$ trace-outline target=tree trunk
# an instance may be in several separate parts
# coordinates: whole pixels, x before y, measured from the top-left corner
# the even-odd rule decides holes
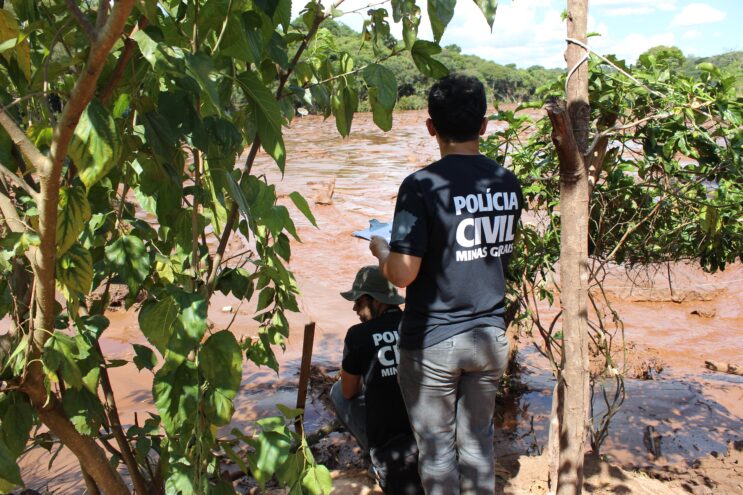
[[[559,495],[581,494],[583,479],[583,462],[589,403],[588,345],[587,326],[587,265],[588,253],[589,195],[588,172],[584,156],[587,149],[590,112],[588,100],[588,72],[585,50],[570,41],[566,53],[568,70],[567,93],[567,108],[559,102],[548,103],[547,110],[553,125],[553,138],[560,160],[560,190],[561,236],[560,267],[563,342],[562,365],[557,378],[557,392],[552,401],[557,401],[555,409],[559,422],[559,458],[557,464],[557,480],[551,480],[554,491]],[[586,44],[587,16],[587,0],[568,0],[567,37]],[[557,451],[552,444],[550,452]]]
[[[43,381],[36,381],[36,377],[41,374],[38,368],[36,374],[30,370],[28,378],[22,389],[28,396],[42,421],[78,459],[80,463],[95,482],[107,495],[130,495],[129,490],[121,477],[111,465],[102,450],[92,438],[80,434],[67,417],[55,393],[47,394]],[[41,364],[37,361],[30,365],[30,369],[35,367],[40,368]]]

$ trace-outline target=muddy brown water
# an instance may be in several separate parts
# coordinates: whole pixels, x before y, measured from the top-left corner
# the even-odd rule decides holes
[[[276,184],[282,202],[290,207],[303,242],[292,244],[292,266],[301,290],[300,313],[290,315],[291,335],[284,353],[279,350],[280,372],[245,364],[242,390],[235,402],[233,425],[250,431],[254,419],[279,413],[275,404],[295,405],[304,324],[316,321],[313,363],[330,368],[338,368],[346,328],[358,322],[350,304],[337,293],[349,288],[358,267],[375,262],[365,241],[352,237],[351,232],[365,228],[370,217],[390,221],[398,185],[407,174],[439,157],[436,145],[424,129],[425,112],[397,112],[393,130],[385,134],[375,127],[369,114],[356,115],[350,138],[339,138],[333,120],[312,116],[296,119],[285,133],[287,152],[286,172],[284,177],[262,152],[253,171]],[[673,291],[669,289],[666,272],[628,277],[620,266],[613,271],[608,284],[610,296],[625,322],[626,338],[657,351],[667,366],[654,381],[627,380],[627,400],[615,418],[603,452],[623,465],[685,462],[714,451],[723,452],[727,441],[743,438],[743,378],[705,371],[703,363],[707,359],[743,364],[743,267],[736,265],[713,277],[685,264],[672,266]],[[544,448],[553,382],[548,364],[535,352],[528,338],[521,338],[520,360],[527,392],[498,411],[498,454],[535,453]],[[64,451],[48,470],[49,455],[37,448],[22,460],[23,475],[29,487],[61,493],[82,493],[79,469],[73,457]],[[110,370],[123,423],[129,425],[155,411],[151,398],[152,374],[129,365]],[[133,358],[132,343],[145,343],[134,310],[110,312],[111,325],[102,338],[102,347],[108,358]],[[209,317],[216,331],[229,325],[239,335],[252,335],[257,331],[250,304],[219,295],[212,302]],[[332,204],[312,206],[319,228],[314,228],[292,205],[286,196],[297,190],[310,200],[332,181],[336,181]],[[321,403],[308,399],[305,430],[312,432],[333,418]],[[652,459],[642,440],[649,426],[661,435],[662,459]],[[237,238],[228,249],[235,254],[247,247]],[[543,306],[544,313],[554,315],[558,309]],[[232,312],[221,311],[224,306],[232,306]]]

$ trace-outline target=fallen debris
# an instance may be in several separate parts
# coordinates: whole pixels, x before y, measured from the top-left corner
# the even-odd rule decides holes
[[[729,363],[716,362],[712,361],[705,361],[705,367],[713,371],[726,373],[741,376],[743,376],[743,366],[733,364]]]

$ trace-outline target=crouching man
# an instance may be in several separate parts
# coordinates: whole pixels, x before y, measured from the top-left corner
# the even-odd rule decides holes
[[[363,450],[369,453],[378,482],[386,494],[418,495],[423,493],[417,470],[417,450],[397,380],[398,350],[398,328],[402,314],[399,304],[405,301],[381,274],[376,266],[367,266],[358,271],[351,290],[340,293],[346,299],[354,302],[353,308],[362,322],[349,328],[345,338],[340,381],[335,383],[331,390],[331,399],[339,419],[356,439]]]

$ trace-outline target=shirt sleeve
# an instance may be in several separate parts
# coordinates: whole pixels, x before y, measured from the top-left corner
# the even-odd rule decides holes
[[[362,375],[365,373],[364,364],[359,348],[354,344],[354,340],[350,331],[345,338],[342,363],[342,369],[346,372],[353,375]]]
[[[404,180],[399,188],[392,228],[390,248],[394,252],[421,257],[426,253],[428,242],[428,223],[426,207],[422,193],[418,183],[411,175]]]

